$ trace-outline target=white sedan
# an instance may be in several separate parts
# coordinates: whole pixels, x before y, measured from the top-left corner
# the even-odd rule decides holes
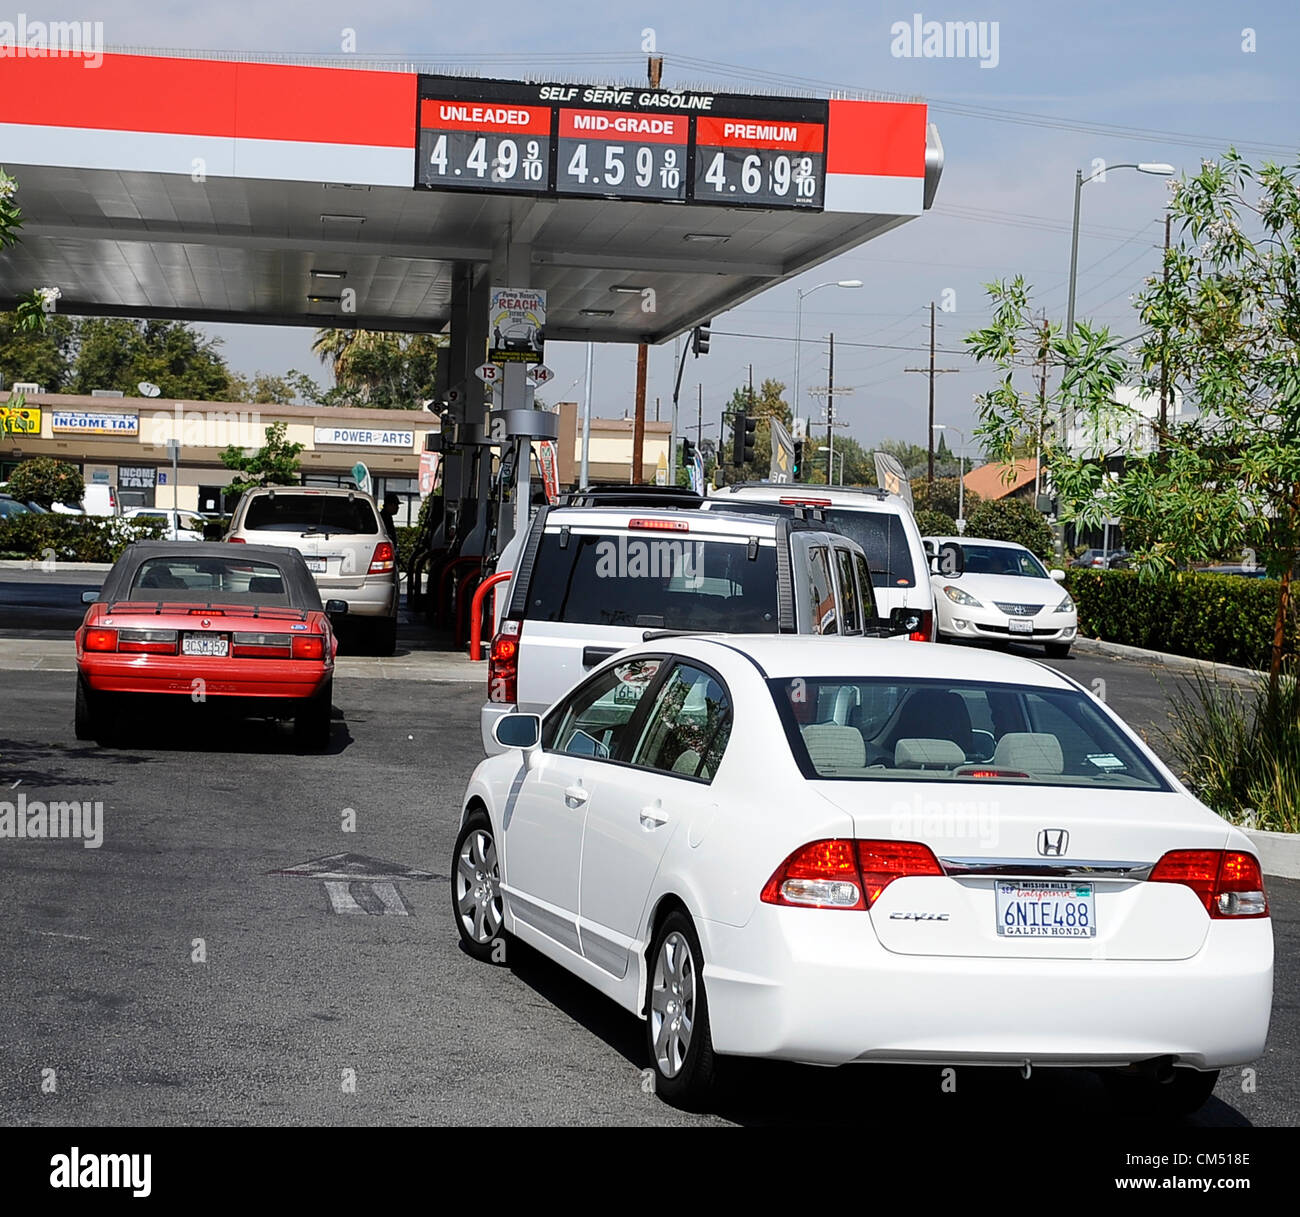
[[[479,764],[467,787],[452,865],[452,915],[468,952],[493,960],[502,934],[515,934],[645,1021],[647,1051],[663,1098],[691,1106],[707,1101],[720,1056],[730,1054],[832,1065],[873,1062],[1099,1068],[1130,1101],[1165,1115],[1194,1110],[1209,1096],[1219,1069],[1261,1056],[1271,1013],[1273,939],[1262,875],[1249,838],[1199,803],[1121,719],[1074,681],[1040,664],[1000,653],[972,653],[955,673],[950,651],[902,642],[794,636],[660,638],[607,660],[543,715],[507,714],[494,729],[506,751]]]
[[[1059,584],[1066,578],[1062,570],[1047,571],[1031,552],[1017,543],[966,537],[924,537],[927,549],[938,554],[946,544],[960,547],[965,558],[962,573],[937,573],[930,575],[936,604],[936,633],[942,638],[1043,644],[1049,657],[1066,657],[1077,632],[1077,609],[1071,597]]]
[[[206,521],[201,517],[189,512],[165,508],[140,507],[126,510],[123,514],[125,518],[145,520],[156,520],[163,524],[165,530],[163,540],[204,541],[204,528]]]

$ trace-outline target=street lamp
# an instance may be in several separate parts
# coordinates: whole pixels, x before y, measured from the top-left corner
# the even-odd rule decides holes
[[[802,303],[805,296],[826,287],[834,287],[850,289],[864,287],[863,281],[856,279],[824,282],[806,290],[797,290],[796,323],[795,340],[796,344],[795,355],[794,384],[792,406],[794,417],[799,417],[801,406],[799,394],[800,386],[801,324]]]
[[[963,536],[966,524],[964,516],[964,449],[966,445],[966,435],[959,427],[938,423],[932,426],[932,430],[954,430],[961,438],[961,446],[959,450],[959,497],[958,518],[956,522],[958,534]]]
[[[832,461],[832,471],[833,469],[833,461],[835,456],[840,457],[840,470],[839,485],[844,486],[844,459],[846,454],[842,449],[839,453],[834,452],[827,446],[819,446],[818,452],[830,452]]]
[[[1176,170],[1169,163],[1127,163],[1104,167],[1087,178],[1083,178],[1081,170],[1076,170],[1071,259],[1065,337],[1070,338],[1074,327],[1080,207],[1080,201],[1082,186],[1112,170],[1133,169],[1142,173],[1161,176],[1171,176]]]

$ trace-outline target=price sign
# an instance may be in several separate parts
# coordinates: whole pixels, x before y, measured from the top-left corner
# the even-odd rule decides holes
[[[694,193],[695,201],[715,201],[734,206],[738,204],[822,209],[824,196],[825,164],[825,124],[821,122],[788,121],[767,119],[736,119],[710,116],[697,119]]]
[[[550,107],[503,102],[426,98],[421,101],[418,158],[418,184],[424,186],[545,193],[551,189],[550,173],[552,112]]]
[[[600,195],[639,199],[685,200],[686,194],[686,169],[689,144],[689,118],[685,115],[628,113],[618,111],[561,109],[559,113],[558,176],[557,188],[564,193]]]

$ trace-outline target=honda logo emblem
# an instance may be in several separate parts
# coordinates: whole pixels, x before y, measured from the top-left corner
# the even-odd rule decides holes
[[[1063,829],[1043,829],[1038,835],[1038,851],[1041,856],[1062,856],[1067,852],[1069,840],[1068,830]]]

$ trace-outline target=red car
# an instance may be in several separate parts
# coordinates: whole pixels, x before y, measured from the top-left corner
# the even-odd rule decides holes
[[[121,726],[120,695],[148,694],[159,702],[207,703],[250,714],[293,719],[298,740],[312,750],[329,746],[334,660],[338,646],[329,615],[347,611],[344,602],[331,600],[323,606],[312,576],[298,551],[280,547],[208,542],[143,542],[130,545],[97,591],[84,593],[89,607],[76,636],[77,676],[75,726],[76,738],[102,740]]]

